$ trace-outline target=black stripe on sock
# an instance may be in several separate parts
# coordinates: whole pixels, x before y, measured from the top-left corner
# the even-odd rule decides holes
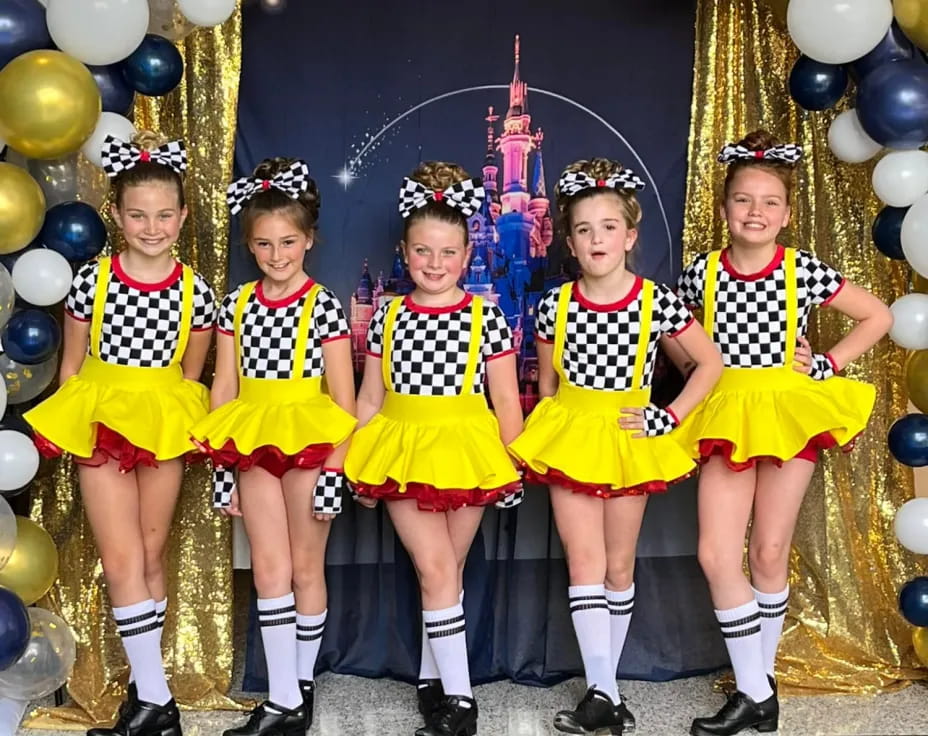
[[[452,629],[446,629],[438,631],[428,631],[427,634],[429,639],[438,638],[442,638],[459,634],[463,634],[465,631],[465,626],[461,625],[460,627]]]
[[[296,609],[294,604],[290,606],[274,609],[264,609],[258,608],[258,616],[276,615],[286,613],[295,613]]]
[[[161,626],[156,621],[146,625],[131,629],[125,629],[127,630],[119,629],[120,637],[127,638],[147,633],[159,629]]]
[[[756,621],[760,618],[760,612],[758,611],[741,619],[730,621],[720,621],[719,624],[722,629],[735,627],[747,624]]]
[[[152,618],[156,618],[158,613],[153,609],[152,611],[132,617],[124,619],[115,618],[115,622],[117,626],[125,626],[139,623],[147,621]]]
[[[784,607],[776,611],[763,611],[759,613],[762,618],[773,619],[778,618],[786,615],[788,607]]]
[[[755,634],[759,634],[761,629],[759,624],[747,629],[743,629],[735,631],[722,631],[723,638],[741,638]]]
[[[259,619],[259,627],[270,627],[282,625],[295,624],[296,620],[295,616],[291,617],[287,617],[274,619]]]
[[[781,601],[772,603],[764,603],[758,602],[759,608],[764,609],[774,609],[788,604],[788,598]]]
[[[464,615],[462,614],[453,618],[437,621],[425,621],[425,626],[428,628],[443,626],[461,622],[464,621]]]
[[[630,607],[626,609],[610,609],[610,614],[614,616],[618,616],[631,615],[633,611],[633,607]]]
[[[324,629],[325,625],[324,623],[315,625],[306,625],[297,623],[297,632],[311,632],[320,631]]]
[[[570,612],[572,613],[580,611],[589,610],[602,609],[608,611],[608,607],[604,599],[601,603],[589,603],[570,606]]]
[[[568,597],[570,603],[582,601],[599,600],[606,600],[605,594],[601,595],[596,595]]]
[[[308,634],[297,633],[296,637],[298,641],[313,641],[319,639],[323,636],[323,632],[321,629],[318,633]]]

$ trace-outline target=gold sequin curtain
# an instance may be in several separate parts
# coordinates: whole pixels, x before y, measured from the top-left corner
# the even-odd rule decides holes
[[[877,400],[870,426],[850,456],[829,452],[817,471],[803,508],[792,551],[790,611],[778,663],[783,692],[874,692],[891,689],[928,675],[918,664],[911,647],[911,627],[896,611],[896,594],[902,583],[920,573],[915,558],[895,541],[893,513],[914,494],[912,472],[893,460],[886,447],[886,434],[893,421],[907,412],[903,375],[904,352],[885,339],[847,371],[848,376],[876,384]],[[753,0],[698,0],[684,250],[684,260],[726,243],[726,229],[717,209],[724,171],[715,159],[720,146],[762,126],[784,140],[800,142],[806,148],[793,203],[793,222],[783,242],[809,249],[888,303],[908,291],[908,269],[883,257],[870,242],[870,226],[879,206],[870,186],[871,166],[838,163],[827,147],[827,131],[835,112],[808,113],[795,106],[787,91],[788,74],[798,53],[776,16],[783,2],[764,3]],[[850,323],[832,310],[821,310],[811,324],[810,341],[823,351],[838,341]]]
[[[191,214],[178,247],[178,256],[206,277],[221,298],[226,286],[229,215],[225,202],[225,186],[231,177],[241,55],[241,22],[238,10],[230,20],[217,28],[197,30],[179,45],[185,60],[185,77],[179,88],[165,98],[138,98],[134,120],[138,129],[149,129],[186,142],[190,161],[185,191]],[[188,468],[169,544],[167,570],[169,606],[163,636],[163,649],[172,691],[180,704],[203,709],[239,707],[225,696],[233,670],[231,524],[211,511],[209,470],[201,465]],[[114,719],[128,674],[122,646],[113,624],[101,567],[92,535],[80,502],[76,477],[70,461],[61,461],[35,485],[32,515],[55,538],[60,554],[60,579],[44,604],[62,615],[78,637],[78,659],[68,686],[75,707],[38,710],[28,724],[33,727],[84,729],[87,723]]]

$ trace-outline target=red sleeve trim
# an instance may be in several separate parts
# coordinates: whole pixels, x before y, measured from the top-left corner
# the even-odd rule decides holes
[[[343,467],[336,468],[323,465],[322,470],[323,472],[328,471],[328,472],[343,473],[344,471]]]
[[[673,411],[669,406],[665,408],[665,410],[673,419],[677,426],[681,423],[678,417],[674,411]]]
[[[667,333],[669,337],[674,338],[678,337],[696,323],[695,317],[694,319],[692,316],[685,326],[675,332],[671,333]]]
[[[344,334],[322,339],[321,342],[323,344],[344,339],[349,339],[353,335],[349,334]]]
[[[834,299],[841,291],[847,283],[847,279],[843,279],[841,283],[834,293],[830,296],[826,300],[822,302],[821,306],[825,307],[829,306]]]
[[[541,336],[536,333],[535,337],[537,341],[548,344],[553,344],[553,339],[548,339]]]
[[[824,355],[831,365],[833,370],[836,374],[840,373],[840,369],[834,359],[829,352],[824,354]]]
[[[514,354],[517,352],[514,348],[509,350],[489,356],[486,359],[488,362],[496,359],[510,355]]]
[[[217,332],[221,333],[221,334],[229,336],[233,336],[235,332],[231,331],[228,331],[222,328],[217,326],[216,328]]]
[[[201,327],[193,327],[192,326],[191,331],[196,332],[203,332],[210,331],[214,329],[214,325],[207,325],[209,326]]]
[[[380,359],[382,358],[382,353],[378,354],[368,350],[365,350],[365,355],[367,355]]]
[[[92,321],[88,318],[84,318],[76,315],[69,310],[65,309],[65,313],[70,317],[75,320],[81,322],[89,322]]]

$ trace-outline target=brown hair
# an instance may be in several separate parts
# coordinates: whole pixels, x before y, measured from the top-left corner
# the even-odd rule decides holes
[[[784,162],[761,159],[743,159],[729,164],[724,183],[723,198],[727,198],[731,184],[738,172],[747,168],[757,168],[776,176],[785,186],[787,202],[791,195],[794,176],[794,165]],[[777,138],[765,130],[759,129],[748,134],[736,144],[742,146],[750,151],[764,151],[781,143]]]
[[[620,200],[627,229],[636,229],[642,220],[642,210],[634,189],[595,188],[585,189],[573,195],[562,194],[558,185],[555,189],[555,194],[560,223],[566,235],[570,235],[572,209],[577,202],[594,196],[613,195]],[[624,170],[622,164],[617,161],[604,158],[595,158],[590,160],[579,160],[566,167],[564,172],[582,172],[596,180],[603,180]]]
[[[471,178],[469,174],[457,164],[438,161],[428,161],[421,164],[407,177],[434,191],[441,191],[461,181]],[[414,210],[404,221],[404,241],[408,239],[408,233],[413,223],[426,219],[434,219],[461,227],[465,243],[469,242],[469,231],[466,216],[459,210],[439,201],[429,201],[427,204]]]
[[[316,182],[311,178],[307,178],[307,188],[295,199],[275,188],[271,187],[252,196],[244,205],[241,214],[241,224],[246,240],[250,240],[255,222],[263,215],[272,214],[281,214],[287,217],[306,235],[315,235],[318,229],[318,222],[321,203],[321,198]],[[256,179],[269,180],[287,169],[299,159],[281,158],[264,159],[255,169],[253,175]]]
[[[168,166],[150,161],[139,161],[132,168],[120,172],[112,179],[113,200],[117,209],[121,207],[126,188],[155,183],[175,186],[177,192],[180,208],[185,207],[185,197],[182,176]],[[167,142],[167,139],[153,132],[143,130],[133,136],[132,143],[142,150],[150,151]]]

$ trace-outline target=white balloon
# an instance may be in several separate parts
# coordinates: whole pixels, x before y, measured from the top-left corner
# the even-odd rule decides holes
[[[828,132],[828,143],[831,150],[839,160],[849,163],[861,163],[870,159],[882,149],[882,145],[873,140],[864,130],[860,123],[856,110],[850,108],[837,116],[831,125]]]
[[[891,0],[790,0],[787,12],[787,24],[791,38],[804,54],[820,62],[832,64],[843,64],[856,60],[869,52],[884,38],[893,20],[893,8]]]
[[[902,249],[906,259],[915,271],[924,276],[928,275],[928,195],[924,195],[913,204],[904,217],[901,230],[901,239]]]
[[[894,524],[895,533],[900,544],[911,551],[920,554],[928,554],[928,498],[915,498],[905,503],[896,513]]]
[[[896,207],[907,207],[928,192],[928,153],[921,151],[894,151],[883,157],[874,168],[872,176],[873,188],[878,198],[886,204]]]
[[[6,384],[4,380],[0,376],[0,418],[5,413],[7,406],[8,400]]]
[[[235,7],[235,0],[178,0],[178,7],[185,17],[193,23],[200,26],[214,26],[224,22],[233,14]]]
[[[50,306],[63,300],[68,293],[72,279],[71,267],[68,261],[57,252],[49,249],[38,248],[25,253],[16,260],[12,274],[14,288],[21,298],[35,306]]]
[[[39,456],[35,446],[30,438],[20,432],[13,430],[0,430],[0,491],[18,490],[27,484],[34,478],[39,466]]]
[[[86,158],[98,167],[102,167],[102,149],[106,135],[111,135],[128,143],[137,132],[131,121],[117,113],[109,112],[103,112],[94,131],[81,149]]]
[[[122,61],[138,48],[145,36],[149,23],[149,8],[147,0],[49,0],[46,17],[49,32],[54,42],[59,49],[87,64],[94,65],[107,65]]]
[[[899,346],[907,349],[916,350],[928,349],[928,294],[912,293],[900,298],[893,303],[891,307],[894,323],[889,334],[891,339]]]

